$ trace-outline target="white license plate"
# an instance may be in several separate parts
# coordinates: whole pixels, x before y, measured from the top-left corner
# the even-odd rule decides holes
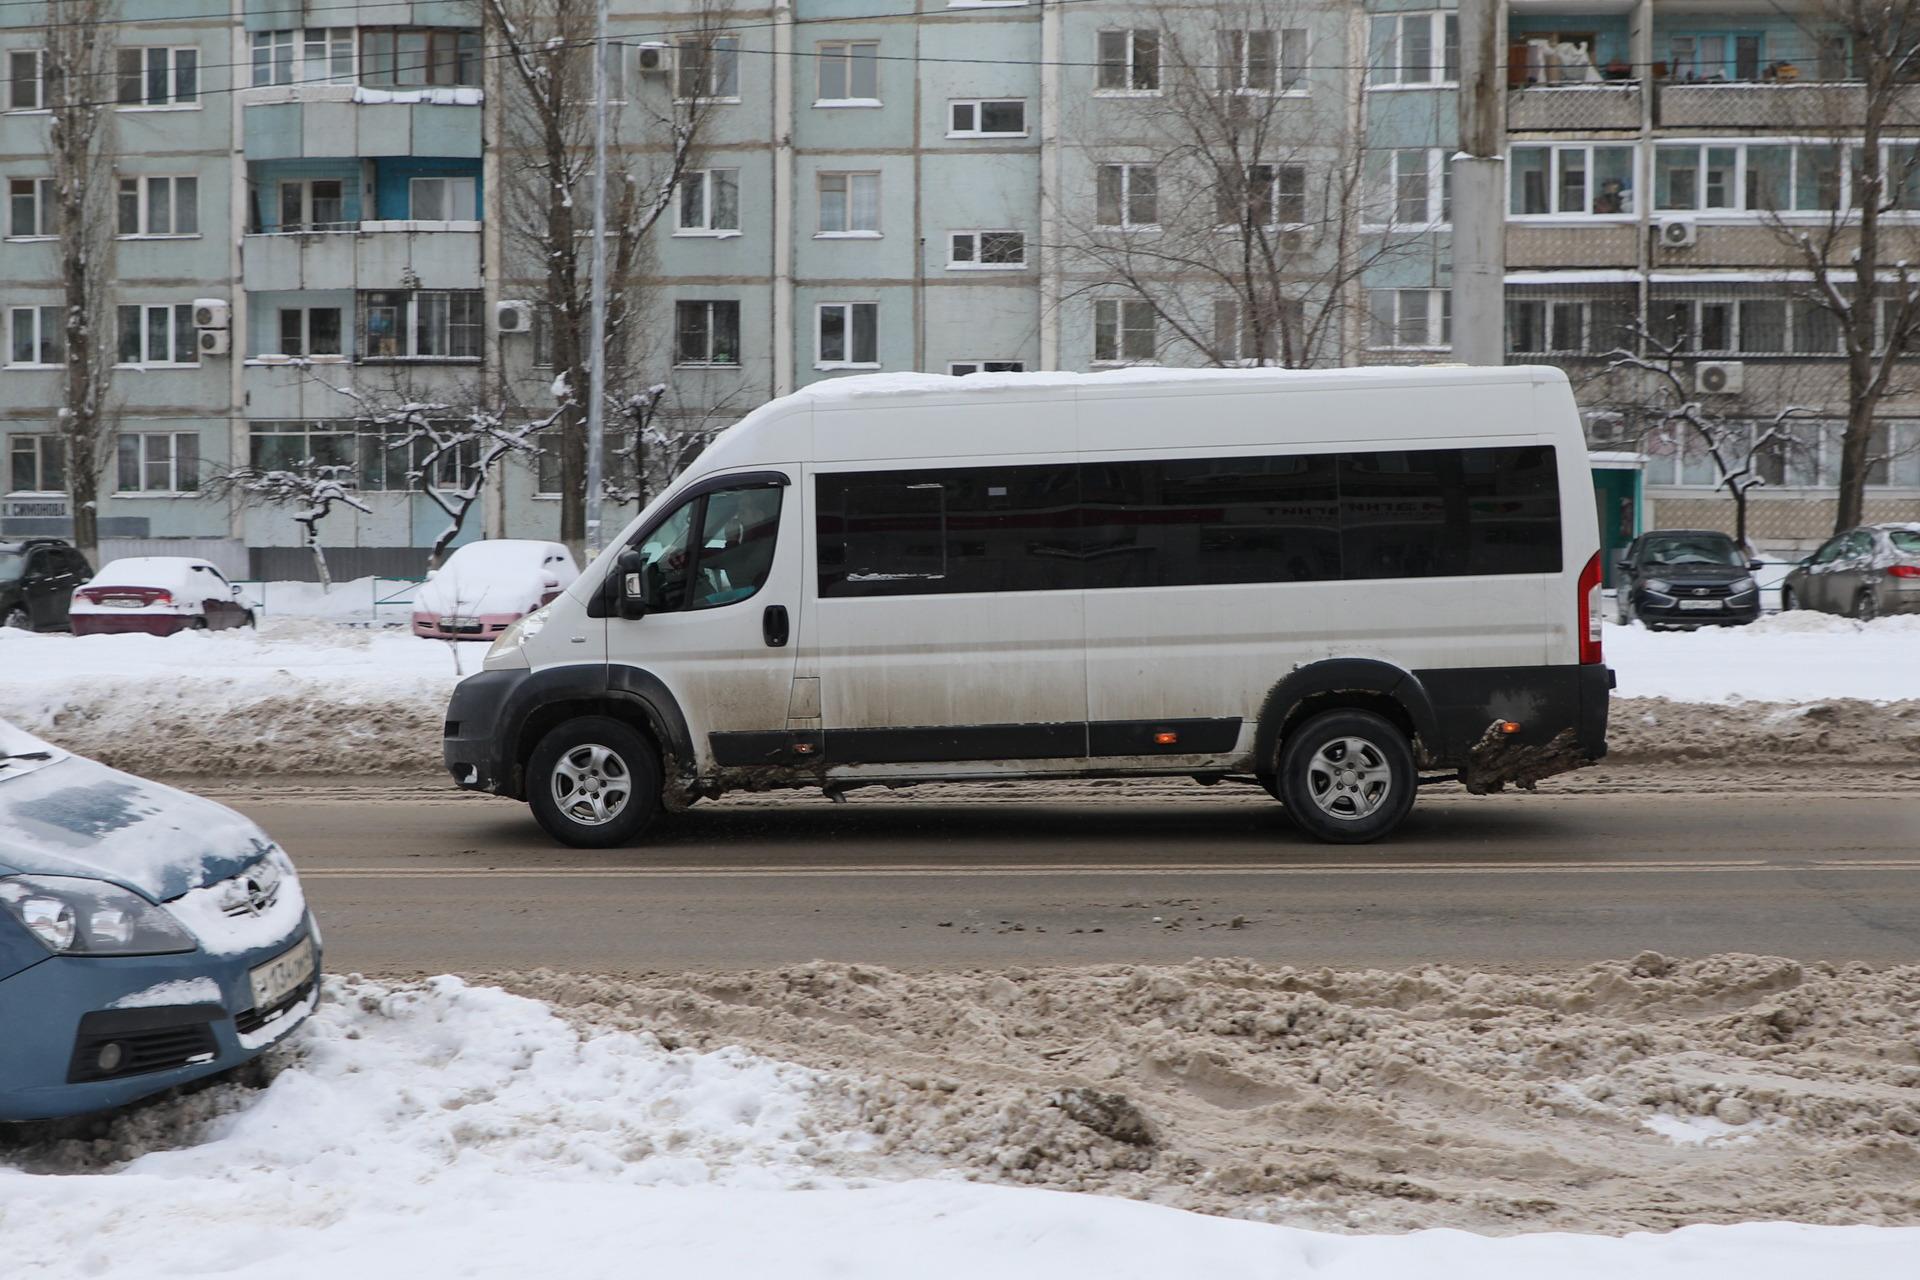
[[[1723,608],[1723,602],[1717,599],[1699,600],[1689,600],[1679,600],[1679,606],[1683,611],[1690,610],[1718,610]]]
[[[110,607],[125,608],[139,608],[144,607],[145,601],[138,598],[120,597],[110,597],[103,600],[103,604]]]
[[[447,628],[454,629],[478,626],[478,619],[470,617],[447,616],[442,618],[442,625]]]
[[[255,1010],[264,1010],[279,1004],[314,976],[314,946],[310,935],[278,956],[253,969],[250,978]]]

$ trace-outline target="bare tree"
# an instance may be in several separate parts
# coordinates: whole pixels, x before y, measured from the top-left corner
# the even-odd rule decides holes
[[[1835,532],[1861,523],[1878,412],[1886,400],[1912,390],[1909,360],[1920,344],[1920,230],[1905,216],[1920,208],[1920,153],[1911,136],[1920,115],[1920,0],[1814,0],[1795,11],[1809,47],[1820,49],[1824,60],[1852,70],[1848,91],[1825,93],[1813,120],[1802,117],[1796,130],[1820,141],[1800,147],[1800,163],[1818,190],[1819,210],[1794,209],[1805,199],[1778,199],[1785,177],[1749,179],[1770,205],[1765,220],[1811,282],[1799,291],[1802,305],[1825,314],[1838,333],[1846,368],[1845,403]],[[1842,190],[1840,176],[1846,163],[1853,169],[1849,189]]]
[[[337,503],[364,513],[371,511],[354,493],[355,480],[354,467],[343,465],[318,465],[309,460],[295,470],[269,469],[247,466],[216,472],[202,488],[202,496],[223,500],[235,500],[243,504],[289,509],[293,520],[304,528],[306,546],[312,554],[323,593],[331,588],[331,579],[318,528]]]
[[[594,160],[595,0],[483,0],[490,44],[501,49],[501,142],[508,189],[502,198],[510,273],[526,272],[550,343],[556,388],[566,389],[554,435],[560,470],[561,538],[578,552],[585,538],[586,423],[591,299],[589,240]],[[716,99],[737,94],[737,37],[721,34],[725,0],[701,0],[673,38],[666,75],[641,75],[634,50],[619,42],[610,45],[609,78],[609,120],[612,173],[608,187],[608,410],[617,413],[641,361],[638,305],[652,231],[680,197],[682,181],[695,165]],[[621,121],[633,124],[634,144],[622,143]],[[698,198],[717,201],[724,195],[702,185]]]
[[[113,358],[107,327],[109,285],[113,278],[112,111],[107,92],[112,85],[114,0],[47,0],[42,70],[53,193],[53,222],[60,238],[57,256],[63,303],[64,376],[58,413],[76,545],[91,561],[98,559],[98,509],[100,484],[114,444],[105,402]]]
[[[1172,3],[1140,10],[1142,30],[1103,35],[1096,84],[1120,99],[1096,98],[1067,123],[1068,140],[1094,167],[1095,204],[1059,210],[1067,261],[1076,282],[1063,297],[1117,296],[1150,306],[1156,320],[1205,364],[1304,367],[1348,360],[1353,298],[1364,273],[1408,248],[1415,227],[1395,226],[1396,201],[1380,199],[1382,176],[1368,159],[1358,127],[1363,76],[1315,74],[1315,66],[1352,62],[1341,41],[1321,51],[1310,46],[1332,10],[1297,0],[1241,0],[1202,9]],[[1116,345],[1097,331],[1096,348]]]
[[[604,495],[612,502],[642,506],[666,489],[726,426],[739,417],[728,398],[714,404],[693,406],[678,402],[667,385],[658,383],[626,393],[620,404],[619,441],[612,454],[615,464],[604,481]]]

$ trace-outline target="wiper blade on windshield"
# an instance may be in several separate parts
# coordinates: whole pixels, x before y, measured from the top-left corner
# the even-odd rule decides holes
[[[52,753],[45,750],[21,753],[8,753],[0,752],[0,762],[12,760],[49,760],[53,758]]]

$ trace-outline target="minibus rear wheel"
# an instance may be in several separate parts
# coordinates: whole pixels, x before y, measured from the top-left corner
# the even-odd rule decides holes
[[[1383,837],[1396,827],[1411,808],[1418,780],[1406,735],[1388,720],[1368,710],[1333,710],[1313,716],[1288,733],[1280,748],[1277,771],[1280,799],[1295,822],[1315,838],[1332,843],[1366,843]]]
[[[566,721],[548,732],[535,747],[528,764],[527,787],[528,801],[541,827],[564,844],[584,848],[609,848],[632,842],[650,826],[662,808],[662,768],[656,748],[641,733],[621,721],[603,716],[588,716]]]

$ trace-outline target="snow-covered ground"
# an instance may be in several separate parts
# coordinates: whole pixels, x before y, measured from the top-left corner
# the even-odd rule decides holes
[[[1892,701],[1920,698],[1920,615],[1899,616],[1863,623],[1823,613],[1800,611],[1766,616],[1745,627],[1705,628],[1690,632],[1652,632],[1641,626],[1606,625],[1602,644],[1607,661],[1618,672],[1620,697],[1660,697],[1689,702],[1767,701],[1791,703],[1840,698]]]
[[[812,1109],[819,1073],[743,1052],[670,1049],[645,1032],[574,1026],[540,1003],[446,977],[399,989],[351,978],[329,980],[327,1001],[290,1050],[291,1061],[263,1091],[232,1083],[123,1117],[106,1137],[0,1147],[0,1232],[8,1274],[45,1277],[254,1277],[288,1280],[673,1276],[815,1280],[1148,1278],[1415,1280],[1430,1277],[1680,1280],[1803,1280],[1806,1275],[1907,1275],[1920,1248],[1920,1229],[1750,1223],[1618,1236],[1550,1233],[1495,1237],[1441,1229],[1394,1235],[1340,1235],[1198,1214],[1119,1198],[970,1183],[954,1177],[837,1177],[821,1167],[873,1144],[871,1133],[835,1126]]]

